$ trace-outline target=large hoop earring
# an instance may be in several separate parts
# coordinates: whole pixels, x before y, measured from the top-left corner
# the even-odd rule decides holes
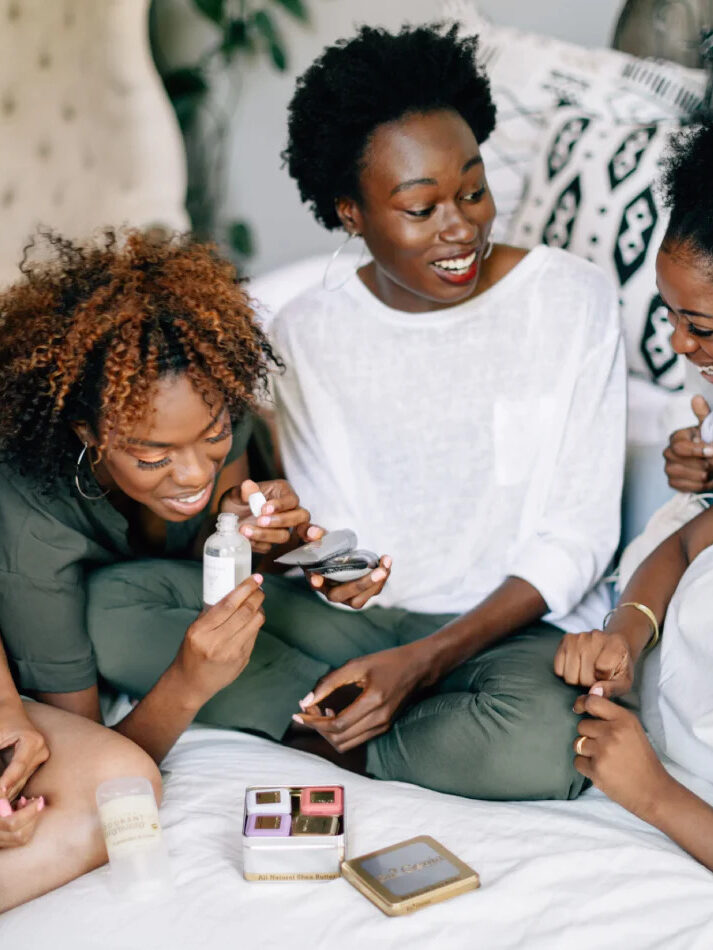
[[[328,287],[328,278],[330,271],[340,255],[353,239],[362,236],[350,231],[341,245],[335,250],[327,264],[323,275],[322,282],[323,288],[331,292],[340,289],[350,280],[362,264],[364,255],[365,245],[363,244],[358,260],[353,270],[350,269],[346,277],[338,283]]]
[[[78,492],[85,500],[94,501],[102,499],[109,493],[108,489],[97,495],[90,495],[83,490],[80,479],[80,467],[85,455],[88,451],[88,443],[84,442],[76,462],[74,483]],[[93,466],[90,457],[89,462],[92,478],[96,481]]]
[[[493,250],[494,244],[493,240],[490,238],[487,239],[485,251],[483,255],[484,260],[490,257]]]

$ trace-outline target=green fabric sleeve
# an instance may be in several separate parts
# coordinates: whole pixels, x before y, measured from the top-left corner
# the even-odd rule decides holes
[[[0,485],[0,627],[12,673],[20,689],[53,692],[66,692],[88,688],[97,681],[93,651],[86,628],[85,605],[85,565],[87,561],[99,563],[114,559],[76,525],[61,516],[68,505],[39,498],[26,491],[27,486],[2,480]]]

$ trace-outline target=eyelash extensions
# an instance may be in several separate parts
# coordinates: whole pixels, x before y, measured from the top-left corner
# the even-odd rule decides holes
[[[137,468],[144,470],[153,470],[161,468],[170,463],[170,457],[166,457],[155,461],[150,461],[136,458]],[[219,434],[206,439],[207,443],[216,444],[228,438],[231,434],[232,430],[230,422],[227,422]]]

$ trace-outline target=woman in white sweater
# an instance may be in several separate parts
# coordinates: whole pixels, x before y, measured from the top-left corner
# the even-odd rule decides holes
[[[320,523],[354,528],[362,546],[391,553],[393,573],[375,607],[349,615],[336,611],[334,625],[297,644],[334,667],[304,700],[297,721],[320,736],[314,751],[358,752],[366,772],[483,799],[576,797],[583,785],[567,751],[577,728],[572,706],[577,693],[553,676],[552,660],[562,630],[586,629],[607,610],[598,584],[617,544],[624,441],[625,373],[615,294],[600,270],[559,250],[539,247],[529,252],[490,241],[495,209],[479,148],[494,126],[495,112],[487,80],[474,61],[477,41],[437,27],[404,28],[398,35],[363,27],[355,38],[328,48],[300,79],[290,108],[288,168],[321,224],[362,237],[373,259],[335,288],[332,276],[288,305],[273,321],[273,341],[288,369],[275,380],[280,447],[287,475]],[[343,686],[352,689],[351,703],[330,695]],[[333,602],[340,590],[314,578]]]

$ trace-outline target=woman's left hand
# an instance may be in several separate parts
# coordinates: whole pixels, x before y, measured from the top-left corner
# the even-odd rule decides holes
[[[355,609],[360,609],[373,597],[377,596],[385,585],[391,572],[392,558],[386,555],[380,558],[379,566],[363,577],[356,580],[344,583],[339,583],[325,578],[321,575],[305,570],[305,574],[313,589],[322,593],[332,603],[344,604]]]
[[[17,797],[31,776],[49,757],[49,750],[44,737],[34,726],[27,716],[21,704],[17,707],[7,708],[0,703],[0,771],[4,760],[7,764],[6,768],[0,772],[0,798],[5,798],[11,801]]]
[[[304,532],[310,525],[310,513],[300,506],[299,499],[287,480],[279,479],[257,483],[248,479],[239,486],[231,489],[222,496],[219,508],[220,512],[234,512],[241,521],[240,532],[249,539],[254,552],[261,554],[269,552],[274,545],[283,545],[290,541],[292,529],[302,527]],[[266,499],[259,517],[252,516],[248,502],[249,496],[258,491],[262,492]],[[308,535],[310,540],[320,536],[313,532]]]
[[[594,718],[582,719],[578,725],[579,738],[574,743],[575,758],[574,765],[579,772],[587,777],[610,798],[645,821],[651,821],[656,804],[664,797],[664,789],[671,779],[651,746],[638,719],[634,714],[600,695],[590,694],[577,698],[573,710],[580,715],[586,713]]]
[[[387,731],[397,713],[412,693],[421,686],[429,669],[425,656],[417,644],[409,644],[354,659],[323,677],[312,692],[300,702],[302,712],[293,717],[296,721],[315,729],[340,753],[350,750]],[[336,716],[329,708],[329,696],[338,689],[351,684],[361,688],[361,694]],[[324,716],[320,709],[323,703],[327,709]]]

